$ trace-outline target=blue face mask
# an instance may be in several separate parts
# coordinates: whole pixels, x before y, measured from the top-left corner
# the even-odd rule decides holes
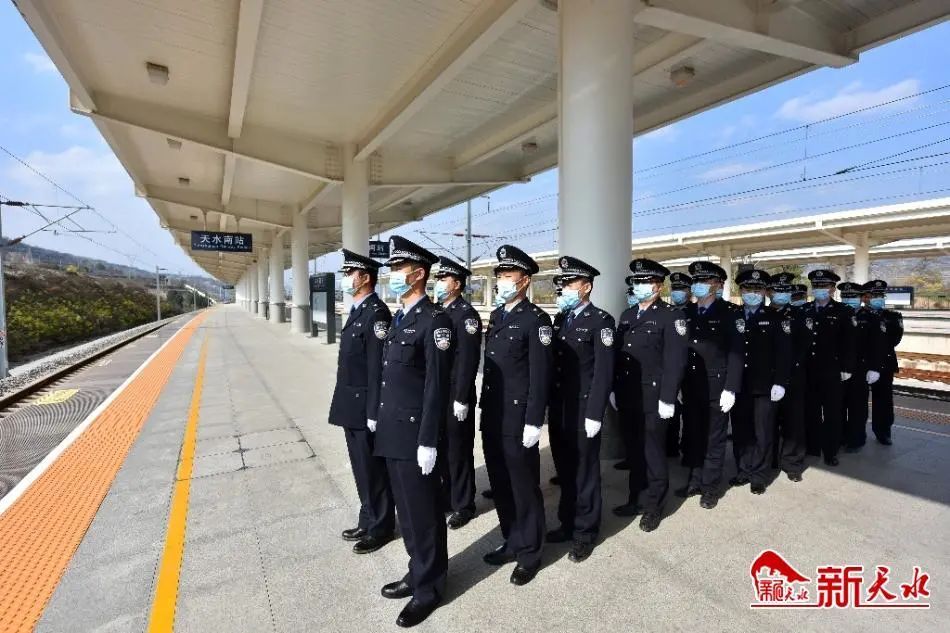
[[[438,302],[442,302],[448,297],[449,293],[448,285],[446,281],[442,280],[438,280],[434,286],[434,293],[436,298]]]
[[[772,298],[772,303],[777,306],[783,306],[788,305],[791,301],[791,293],[785,292],[774,292]]]
[[[348,295],[352,296],[356,294],[357,290],[353,284],[353,278],[347,275],[341,279],[341,291]]]
[[[677,289],[671,291],[671,300],[674,305],[684,305],[687,301],[687,293],[685,290],[681,290]]]
[[[518,288],[516,282],[506,279],[502,279],[497,282],[498,296],[502,298],[503,304],[508,302],[518,295]]]
[[[639,302],[643,302],[649,300],[656,294],[652,283],[635,283],[633,286],[633,295],[637,300]]]
[[[716,295],[717,299],[721,299],[723,296],[723,287],[722,289],[721,287],[716,289]]]
[[[401,297],[411,290],[411,285],[406,282],[406,272],[391,272],[389,278],[388,284],[391,291],[395,294],[397,298]]]
[[[799,300],[795,300],[791,301],[791,305],[795,307],[800,307],[804,305],[805,305],[806,301],[805,299],[797,299]]]
[[[813,294],[814,298],[818,301],[827,301],[830,297],[830,290],[826,288],[813,288]]]
[[[566,288],[562,290],[560,295],[556,297],[556,302],[561,312],[566,312],[575,308],[580,302],[580,298],[579,291],[575,289]]]
[[[698,298],[702,299],[708,296],[711,288],[711,284],[705,283],[697,282],[692,284],[691,289],[693,295]]]
[[[505,303],[499,292],[496,285],[494,288],[494,297],[493,301],[495,306],[498,307]]]
[[[632,294],[628,294],[627,297],[627,301],[628,307],[632,307],[637,306],[639,302],[638,301],[636,297]]]
[[[842,302],[847,305],[851,307],[856,309],[860,307],[861,301],[859,297],[848,297],[846,298],[842,298]]]
[[[869,304],[872,309],[879,310],[884,308],[886,301],[885,297],[871,297]]]
[[[744,304],[751,307],[756,307],[762,304],[764,297],[760,294],[752,292],[744,292],[742,296]]]

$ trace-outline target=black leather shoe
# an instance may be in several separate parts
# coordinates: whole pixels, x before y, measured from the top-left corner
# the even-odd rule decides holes
[[[824,459],[824,463],[828,466],[836,467],[840,463],[837,457],[833,456],[834,457],[829,457]]]
[[[637,502],[632,502],[613,508],[613,512],[616,516],[623,517],[634,517],[640,514],[640,508]]]
[[[491,488],[484,490],[481,494],[483,498],[488,499],[490,500],[494,498],[493,492]]]
[[[356,527],[354,528],[346,529],[342,531],[341,535],[344,541],[358,541],[362,539],[367,535],[367,531],[361,527]]]
[[[404,628],[409,628],[417,625],[424,621],[438,606],[438,602],[425,603],[412,599],[404,608],[396,620],[397,625]]]
[[[489,565],[500,566],[515,561],[515,556],[506,550],[508,544],[504,543],[493,551],[486,553],[483,557],[483,561]]]
[[[381,595],[386,598],[393,599],[400,599],[412,596],[413,592],[412,587],[404,580],[400,580],[395,582],[389,583],[383,586],[381,590]]]
[[[892,445],[892,441],[890,437],[877,437],[877,441],[881,444],[887,446],[888,446]]]
[[[614,464],[613,468],[617,470],[630,470],[631,468],[630,464],[628,460],[622,460]]]
[[[803,478],[801,473],[796,473],[790,472],[785,474],[790,481],[795,482],[801,482]]]
[[[551,543],[560,543],[569,541],[572,537],[572,531],[568,531],[562,526],[550,531],[546,533],[546,542]]]
[[[449,529],[455,530],[465,526],[474,518],[474,513],[470,510],[464,510],[455,512],[447,519],[447,525]]]
[[[648,512],[643,515],[639,523],[639,528],[645,532],[652,532],[659,526],[661,519],[660,513],[656,512]]]
[[[708,494],[702,494],[700,501],[700,506],[705,509],[709,510],[715,508],[718,503],[718,498],[716,495]]]
[[[751,493],[757,495],[763,495],[766,491],[766,486],[761,483],[755,483],[751,485]]]
[[[374,552],[380,549],[395,538],[391,535],[383,537],[366,536],[355,544],[353,548],[354,553],[359,554],[366,554]]]
[[[586,560],[591,554],[594,548],[594,544],[590,543],[575,541],[568,556],[569,560],[576,563]]]
[[[701,494],[701,489],[697,486],[685,486],[675,490],[674,494],[681,498],[687,498]]]
[[[729,485],[733,487],[743,486],[749,483],[751,481],[747,477],[741,476],[737,476],[729,479]]]
[[[533,569],[529,569],[518,564],[512,572],[510,579],[511,583],[518,586],[522,586],[534,579],[538,571],[538,568]]]
[[[553,485],[560,486],[560,478],[556,475],[549,479],[549,482]]]

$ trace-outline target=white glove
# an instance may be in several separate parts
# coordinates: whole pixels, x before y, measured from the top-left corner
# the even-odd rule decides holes
[[[847,372],[840,372],[840,375],[841,381],[845,381],[849,380],[852,376],[852,374]]]
[[[542,428],[530,425],[525,425],[523,432],[523,446],[526,448],[531,448],[538,443],[541,435],[541,429]]]
[[[616,402],[616,398],[614,392],[609,393],[609,402],[611,407],[616,411],[618,410],[618,407]]]
[[[375,420],[367,419],[367,427],[370,432],[375,432],[377,425],[377,421]]]
[[[785,388],[780,385],[772,385],[770,396],[772,402],[778,402],[784,398],[786,392]]]
[[[437,454],[437,449],[431,447],[419,446],[417,449],[417,462],[423,475],[429,475],[433,470],[436,462]]]
[[[675,408],[673,404],[668,404],[660,400],[658,403],[658,414],[660,418],[665,420],[672,418],[675,412]]]
[[[880,377],[880,373],[876,371],[872,370],[868,370],[866,376],[866,380],[867,384],[872,385],[878,381]]]
[[[727,390],[723,390],[720,397],[720,408],[723,413],[728,413],[734,405],[736,400],[735,393]]]
[[[588,439],[595,437],[600,431],[603,423],[590,419],[585,419],[585,429],[586,435]]]
[[[453,403],[453,413],[458,421],[464,421],[467,417],[469,409],[469,406],[455,401]]]

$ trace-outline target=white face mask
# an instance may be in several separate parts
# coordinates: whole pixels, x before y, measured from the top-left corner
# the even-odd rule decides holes
[[[506,304],[507,303],[517,296],[519,291],[518,284],[514,281],[507,279],[501,279],[497,281],[498,294]]]

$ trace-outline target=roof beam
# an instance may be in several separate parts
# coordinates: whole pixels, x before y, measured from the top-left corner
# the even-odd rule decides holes
[[[355,160],[365,160],[438,94],[467,67],[533,8],[537,6],[537,0],[484,0],[423,65],[370,126],[369,131],[361,138]]]
[[[641,0],[643,7],[635,16],[636,22],[653,27],[712,40],[729,45],[763,52],[820,66],[844,67],[857,61],[857,56],[843,50],[844,39],[797,7],[769,6],[756,3],[754,9],[744,0],[719,0],[712,2],[705,0]]]
[[[228,125],[228,137],[237,138],[241,136],[249,91],[263,8],[263,0],[241,0],[240,5],[235,51]]]
[[[918,0],[914,2],[903,5],[885,14],[873,19],[850,31],[844,37],[849,49],[860,53],[872,46],[879,46],[906,35],[945,21],[949,18],[946,0]]]
[[[141,197],[151,200],[195,208],[201,210],[233,215],[244,220],[250,220],[280,228],[292,228],[292,220],[290,215],[282,205],[276,203],[244,198],[233,198],[227,207],[220,205],[215,194],[208,192],[194,191],[173,187],[147,184],[135,192]]]
[[[232,154],[225,154],[223,158],[224,163],[223,167],[223,171],[221,195],[221,204],[225,206],[229,204],[235,176],[236,166],[236,157]]]

